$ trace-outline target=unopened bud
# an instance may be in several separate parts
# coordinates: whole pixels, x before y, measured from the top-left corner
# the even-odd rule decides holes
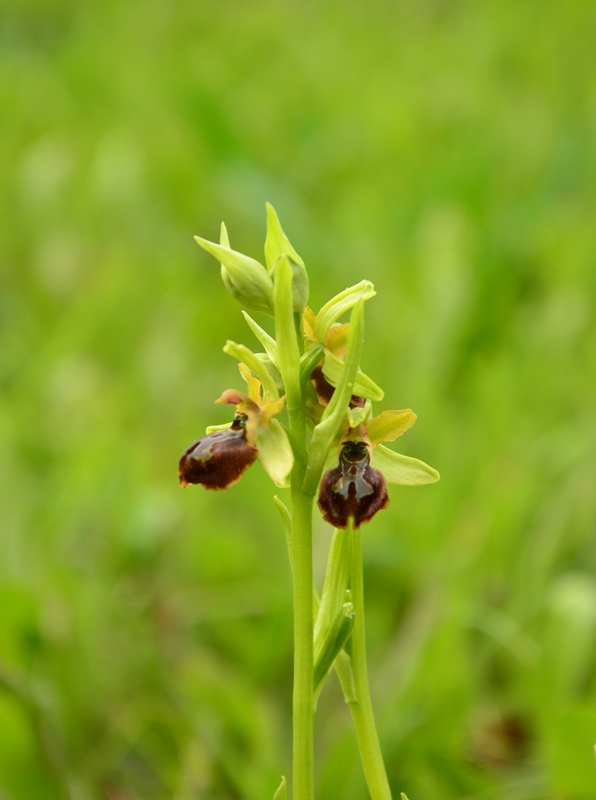
[[[273,315],[273,285],[272,280],[265,267],[256,260],[231,249],[227,243],[227,235],[222,224],[222,244],[216,244],[195,235],[195,239],[200,246],[220,261],[222,278],[224,284],[232,296],[248,309],[255,311],[262,311]]]

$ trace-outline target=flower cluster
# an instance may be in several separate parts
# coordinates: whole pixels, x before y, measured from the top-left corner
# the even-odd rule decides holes
[[[184,452],[179,465],[180,485],[199,484],[210,490],[224,490],[236,483],[247,468],[258,459],[277,486],[288,487],[296,461],[301,463],[305,492],[318,490],[318,504],[325,520],[336,528],[359,527],[388,505],[387,484],[418,485],[438,481],[438,473],[423,462],[397,453],[383,445],[394,440],[414,424],[417,416],[409,409],[384,412],[373,418],[372,403],[383,400],[383,390],[358,367],[362,342],[362,304],[376,294],[371,283],[366,280],[341,292],[315,314],[308,306],[308,278],[304,263],[288,240],[271,205],[267,205],[266,265],[231,249],[225,225],[218,244],[196,237],[198,243],[220,261],[222,278],[227,289],[245,308],[275,317],[277,341],[244,311],[245,319],[265,351],[256,354],[243,345],[228,341],[223,351],[239,360],[239,369],[247,385],[247,394],[228,389],[216,402],[236,405],[233,422],[210,430]],[[299,399],[313,429],[305,448],[292,439],[278,417],[284,409],[286,396],[291,414],[290,397]],[[291,287],[285,315],[282,307],[285,286]],[[351,310],[351,322],[340,323],[338,319]],[[292,316],[300,315],[301,326],[297,334]]]

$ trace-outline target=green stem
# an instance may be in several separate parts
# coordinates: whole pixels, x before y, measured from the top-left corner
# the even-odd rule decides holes
[[[312,497],[302,491],[304,472],[297,464],[292,475],[291,492],[292,518],[292,545],[294,600],[294,679],[293,704],[293,800],[314,800],[314,742],[313,725],[314,721],[313,686],[314,657],[313,650],[313,585],[312,562]]]
[[[364,771],[370,794],[372,800],[391,800],[391,794],[374,719],[369,687],[366,656],[364,609],[362,549],[360,529],[352,528],[351,577],[351,592],[355,613],[354,626],[351,638],[351,655],[356,701],[349,703]]]
[[[296,458],[291,478],[292,562],[294,597],[294,677],[293,702],[293,800],[314,800],[314,718],[313,681],[314,665],[313,622],[312,518],[313,493],[304,492],[305,463],[300,458]],[[299,450],[304,452],[306,444],[306,419],[300,380],[301,333],[294,317],[292,291],[292,270],[286,257],[276,266],[274,291],[276,335],[278,351],[278,361],[285,388],[290,432]]]

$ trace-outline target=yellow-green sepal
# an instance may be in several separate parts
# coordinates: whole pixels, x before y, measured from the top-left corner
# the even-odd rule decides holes
[[[375,418],[369,420],[366,425],[367,433],[372,445],[376,446],[382,442],[393,441],[404,433],[413,426],[418,416],[410,409],[404,409],[402,410],[388,410],[383,412]]]
[[[346,289],[334,297],[322,307],[316,317],[315,332],[318,341],[325,343],[331,326],[347,311],[352,308],[360,301],[364,301],[373,297],[376,293],[373,285],[370,281],[364,280],[359,283]]]
[[[261,381],[266,399],[271,400],[275,400],[279,398],[279,391],[273,376],[262,359],[248,348],[244,345],[228,340],[222,351],[226,354],[245,364],[257,377]]]
[[[397,453],[383,446],[379,445],[373,449],[372,459],[371,463],[374,468],[380,470],[388,483],[409,486],[421,485],[433,483],[439,480],[440,476],[436,470],[420,460]]]
[[[384,398],[384,392],[374,381],[358,369],[351,394],[378,402]],[[344,365],[344,361],[336,356],[328,350],[325,350],[325,360],[323,366],[323,373],[328,382],[336,388],[342,376]]]
[[[258,449],[258,459],[269,476],[278,487],[287,488],[290,484],[290,477],[294,463],[294,455],[286,432],[277,420],[272,419],[268,426],[262,425],[257,426],[256,445]]]

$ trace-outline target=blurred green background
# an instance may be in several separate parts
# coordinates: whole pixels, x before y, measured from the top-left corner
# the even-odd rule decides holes
[[[500,1],[206,0],[3,0],[0,27],[0,794],[1,800],[260,800],[271,797],[281,774],[290,771],[291,587],[283,534],[265,474],[257,465],[226,495],[177,488],[179,454],[210,425],[227,420],[230,410],[212,405],[223,389],[242,386],[234,362],[220,351],[227,337],[257,346],[210,257],[195,246],[193,233],[214,239],[224,218],[234,247],[262,259],[266,200],[273,202],[291,239],[310,269],[313,307],[362,277],[374,281],[379,295],[368,304],[364,369],[387,390],[383,408],[413,407],[420,420],[396,447],[439,468],[443,479],[435,487],[391,488],[392,506],[364,530],[370,666],[380,733],[392,785],[417,800],[590,800],[596,797],[596,411],[595,299],[596,295],[596,11],[591,0]],[[367,796],[345,705],[333,678],[321,697],[316,721],[318,800],[361,800]],[[315,571],[321,579],[331,530],[315,522]]]

